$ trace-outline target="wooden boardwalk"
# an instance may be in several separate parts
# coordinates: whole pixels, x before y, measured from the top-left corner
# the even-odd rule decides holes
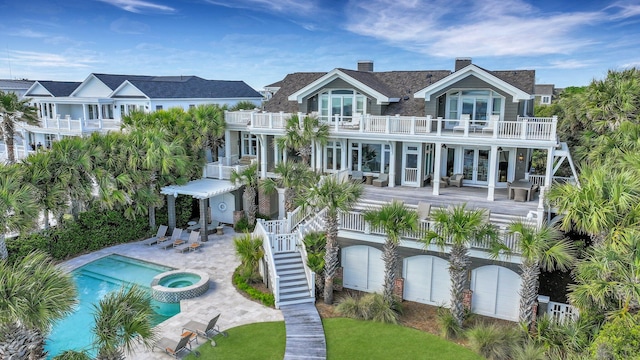
[[[305,303],[303,304],[291,305],[283,306],[280,308],[284,317],[286,329],[286,346],[284,360],[306,359],[326,359],[326,342],[322,323],[318,312],[313,303]]]

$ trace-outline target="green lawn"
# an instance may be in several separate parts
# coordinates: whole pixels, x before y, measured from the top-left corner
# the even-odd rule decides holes
[[[327,341],[327,359],[401,359],[478,360],[483,358],[470,350],[436,336],[403,326],[386,324],[342,318],[323,319]],[[225,338],[219,335],[215,339],[218,346],[212,347],[207,343],[197,349],[202,354],[198,359],[280,359],[284,358],[285,340],[285,327],[283,322],[269,322],[252,324],[229,329],[229,337]],[[185,359],[196,360],[195,356],[191,355]]]

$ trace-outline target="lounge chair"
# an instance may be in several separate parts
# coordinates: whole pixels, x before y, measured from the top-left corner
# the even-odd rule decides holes
[[[167,238],[166,235],[168,228],[166,225],[160,225],[155,236],[146,240],[142,241],[142,244],[148,245],[152,245],[162,241]]]
[[[419,201],[417,211],[419,216],[419,220],[427,220],[430,215],[431,208],[431,204],[427,202],[425,202]]]
[[[164,249],[172,248],[185,242],[185,241],[181,239],[181,237],[183,230],[179,228],[175,228],[170,239],[160,246]]]
[[[183,325],[183,332],[188,330],[195,333],[208,339],[212,339],[215,335],[222,334],[225,338],[229,335],[225,332],[221,332],[216,324],[221,314],[218,314],[213,318],[206,324],[193,320],[188,322],[187,324]],[[212,340],[211,344],[215,347],[215,342]]]
[[[455,174],[450,178],[449,179],[449,185],[458,187],[462,187],[462,184],[464,176],[463,174]]]
[[[483,134],[486,132],[493,133],[496,126],[496,124],[499,120],[499,115],[491,115],[490,118],[488,125],[482,128],[482,132]]]
[[[361,171],[353,171],[351,177],[351,182],[360,184],[364,182],[363,172]]]
[[[184,352],[190,352],[190,342],[192,338],[192,334],[188,334],[182,337],[179,341],[177,341],[164,337],[159,340],[153,345],[152,350],[158,348],[177,359],[181,356],[180,354]]]
[[[388,174],[383,173],[381,174],[380,174],[378,178],[373,180],[372,183],[372,185],[379,187],[384,187],[388,186]]]
[[[181,253],[189,249],[191,245],[197,242],[200,235],[200,231],[192,231],[190,234],[188,241],[185,243],[174,246],[176,252],[181,252]]]
[[[195,251],[201,248],[202,247],[202,243],[200,241],[197,241],[190,243],[188,248],[190,252],[193,251]]]

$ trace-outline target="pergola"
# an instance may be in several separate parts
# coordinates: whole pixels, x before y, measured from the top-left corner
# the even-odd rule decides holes
[[[175,198],[179,195],[188,195],[199,200],[200,216],[201,241],[207,241],[208,232],[207,225],[209,217],[207,200],[215,196],[234,191],[240,187],[227,180],[223,180],[204,178],[191,181],[184,185],[171,185],[161,188],[161,193],[167,195],[169,231],[172,231],[176,226]]]

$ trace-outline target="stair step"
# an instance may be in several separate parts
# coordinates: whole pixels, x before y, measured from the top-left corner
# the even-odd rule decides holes
[[[287,264],[295,264],[299,263],[302,264],[302,260],[298,257],[299,258],[289,258],[277,259],[273,259],[276,261],[274,261],[276,265]]]
[[[306,282],[306,274],[303,272],[298,272],[296,273],[282,274],[278,274],[281,280],[281,282],[284,281],[292,281],[305,280]]]
[[[280,293],[287,293],[299,291],[307,291],[309,290],[308,286],[307,282],[300,284],[280,284]]]
[[[296,258],[300,258],[300,253],[298,252],[281,252],[273,255],[274,259],[284,258],[288,258],[292,257]]]
[[[295,263],[291,264],[282,264],[280,265],[276,264],[276,270],[287,270],[298,269],[303,270],[303,264],[301,263]]]
[[[315,303],[315,299],[311,297],[305,297],[307,298],[302,298],[294,300],[289,300],[285,301],[281,300],[278,305],[278,307],[289,305],[292,305],[306,303]]]
[[[306,279],[297,280],[289,281],[282,281],[282,278],[280,281],[280,288],[283,289],[284,287],[303,286],[307,287],[308,285]]]
[[[304,271],[301,269],[289,269],[287,270],[277,270],[276,272],[281,278],[285,276],[292,275],[304,274]]]
[[[287,301],[293,301],[298,300],[311,298],[309,292],[305,292],[307,293],[299,293],[285,294],[281,294],[280,298],[280,302]]]

